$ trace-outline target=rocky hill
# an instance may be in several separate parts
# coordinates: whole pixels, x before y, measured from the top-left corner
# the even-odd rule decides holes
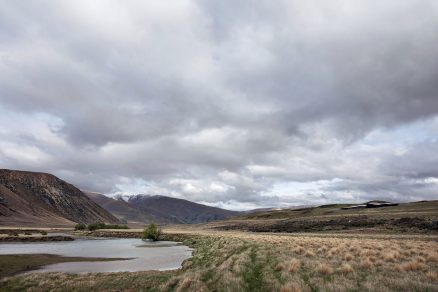
[[[84,193],[74,186],[50,174],[44,173],[0,169],[0,225],[7,226],[72,226],[75,222],[88,223],[98,221],[102,221],[110,223],[118,223],[119,220],[90,199]]]
[[[92,193],[87,193],[94,201],[119,218],[131,223],[148,223],[148,222],[181,224],[202,223],[229,218],[241,214],[240,212],[232,211],[200,204],[185,200],[165,196],[141,195],[128,196],[125,200],[121,198],[110,198],[100,194]]]

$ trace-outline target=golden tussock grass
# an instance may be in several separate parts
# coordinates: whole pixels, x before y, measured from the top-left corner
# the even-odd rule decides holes
[[[373,262],[368,258],[366,258],[362,260],[361,259],[360,266],[365,269],[369,269],[372,268],[373,264]]]
[[[191,278],[184,278],[179,287],[179,289],[184,290],[189,288],[192,282]]]
[[[421,271],[427,269],[427,266],[424,264],[414,260],[403,264],[402,265],[403,270],[408,271]]]
[[[438,278],[438,276],[436,272],[430,271],[426,273],[426,277],[431,280],[434,281],[436,281]]]
[[[433,253],[428,253],[426,256],[427,261],[430,262],[438,262],[438,253],[437,253],[431,252]]]
[[[351,265],[347,263],[343,263],[339,269],[340,273],[344,275],[346,275],[353,272],[353,269]]]
[[[292,273],[297,272],[300,267],[301,263],[299,259],[293,258],[290,263],[288,269],[288,271]]]
[[[320,263],[316,268],[316,271],[321,274],[324,275],[329,275],[333,274],[333,270],[329,265],[324,263]]]
[[[383,259],[388,262],[394,262],[398,259],[399,255],[399,253],[397,252],[389,252],[383,255]]]
[[[329,251],[329,255],[332,256],[334,256],[338,254],[339,253],[339,249],[337,248],[331,248]]]
[[[426,259],[425,258],[421,256],[417,256],[416,258],[415,256],[415,260],[420,263],[425,263],[426,261]]]
[[[370,250],[365,250],[361,252],[361,256],[373,256],[375,254],[374,251]]]
[[[344,259],[347,261],[351,261],[353,259],[353,255],[351,253],[347,253],[346,255],[345,253]]]

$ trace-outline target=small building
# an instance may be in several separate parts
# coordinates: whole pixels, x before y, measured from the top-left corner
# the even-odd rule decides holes
[[[395,203],[388,202],[382,201],[372,201],[362,204],[355,205],[344,207],[343,207],[340,209],[347,210],[352,209],[371,208],[376,208],[393,206],[397,206],[399,204]]]
[[[369,201],[371,202],[367,202],[366,205],[367,208],[378,208],[383,207],[396,206],[399,204],[395,203],[386,202],[378,201]]]
[[[368,206],[364,204],[358,204],[360,205],[356,205],[340,208],[345,210],[352,209],[356,209],[365,208]]]

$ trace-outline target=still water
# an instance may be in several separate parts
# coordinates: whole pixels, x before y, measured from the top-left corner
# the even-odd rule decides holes
[[[64,242],[24,243],[14,243],[0,244],[0,254],[53,254],[65,256],[84,257],[119,258],[126,258],[129,260],[124,260],[101,262],[74,262],[54,264],[45,266],[35,272],[67,272],[76,273],[99,272],[111,272],[130,271],[128,272],[151,270],[167,270],[179,268],[184,260],[190,258],[192,254],[192,250],[186,246],[180,245],[174,242],[166,242],[146,243],[139,239],[78,239],[74,241]]]

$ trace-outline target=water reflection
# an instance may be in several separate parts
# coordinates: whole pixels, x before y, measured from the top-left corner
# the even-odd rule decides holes
[[[102,262],[78,262],[62,263],[46,266],[35,272],[71,272],[75,273],[96,272],[111,272],[130,271],[128,272],[151,270],[166,270],[179,268],[184,260],[190,258],[192,253],[191,249],[185,246],[172,242],[164,242],[148,243],[144,242],[139,239],[99,239],[95,240],[80,239],[70,242],[21,243],[16,243],[0,244],[0,254],[55,254],[64,256],[87,257],[120,258],[128,258],[129,260],[112,261]]]

